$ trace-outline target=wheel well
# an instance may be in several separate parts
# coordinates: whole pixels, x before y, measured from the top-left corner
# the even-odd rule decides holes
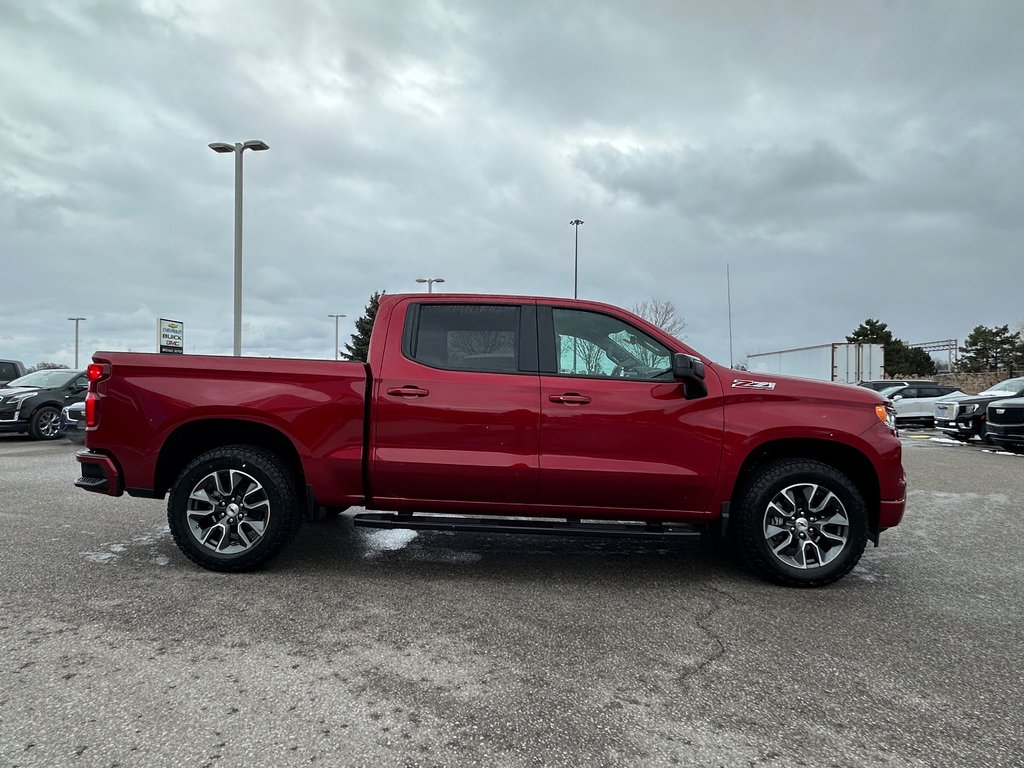
[[[823,462],[843,472],[857,487],[864,498],[868,514],[869,530],[877,532],[880,509],[880,489],[876,472],[870,460],[861,452],[845,444],[815,439],[786,439],[767,443],[758,447],[747,456],[740,469],[732,498],[734,504],[738,503],[746,482],[760,465],[782,458],[803,458]]]
[[[210,419],[185,424],[174,431],[162,446],[154,477],[154,493],[159,496],[165,494],[183,468],[194,458],[204,452],[220,446],[245,444],[265,448],[280,456],[292,471],[300,489],[305,483],[301,460],[294,445],[284,434],[272,427],[250,421],[223,419]]]

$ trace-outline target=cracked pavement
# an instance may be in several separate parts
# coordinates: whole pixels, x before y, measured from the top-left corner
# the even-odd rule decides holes
[[[842,582],[821,590],[793,590],[765,583],[696,543],[353,529],[349,517],[306,525],[282,556],[258,574],[227,575],[204,572],[179,555],[165,527],[163,502],[92,495],[74,488],[76,445],[0,437],[0,513],[4,543],[0,575],[0,766],[254,766],[258,765],[435,766],[1020,766],[1024,692],[1024,571],[1020,563],[1024,458],[909,438],[905,458],[911,488],[906,519]]]

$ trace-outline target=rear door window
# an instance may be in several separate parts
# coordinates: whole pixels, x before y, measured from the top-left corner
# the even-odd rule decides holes
[[[520,325],[521,308],[517,306],[474,304],[429,304],[421,304],[411,320],[410,331],[405,337],[406,355],[416,361],[432,367],[450,370],[508,373],[519,373]]]

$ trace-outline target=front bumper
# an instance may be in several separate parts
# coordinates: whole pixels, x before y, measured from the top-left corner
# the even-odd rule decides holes
[[[989,422],[987,426],[987,434],[996,444],[1013,446],[1020,445],[1024,445],[1024,424],[1017,425],[995,424]]]
[[[968,418],[952,420],[947,420],[935,418],[935,428],[949,435],[968,437],[978,432],[979,426],[976,419],[972,418]]]

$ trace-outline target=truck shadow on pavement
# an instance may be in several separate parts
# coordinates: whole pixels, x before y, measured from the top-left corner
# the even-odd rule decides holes
[[[631,580],[663,581],[663,586],[675,586],[682,580],[699,582],[724,580],[756,584],[762,580],[747,571],[732,554],[696,539],[666,540],[561,536],[356,528],[348,515],[329,520],[304,524],[294,540],[266,569],[281,573],[292,571],[344,574],[349,577],[386,575],[395,579],[453,578],[482,579],[505,582],[511,577],[521,580],[555,579],[560,583],[607,581],[622,584]]]

